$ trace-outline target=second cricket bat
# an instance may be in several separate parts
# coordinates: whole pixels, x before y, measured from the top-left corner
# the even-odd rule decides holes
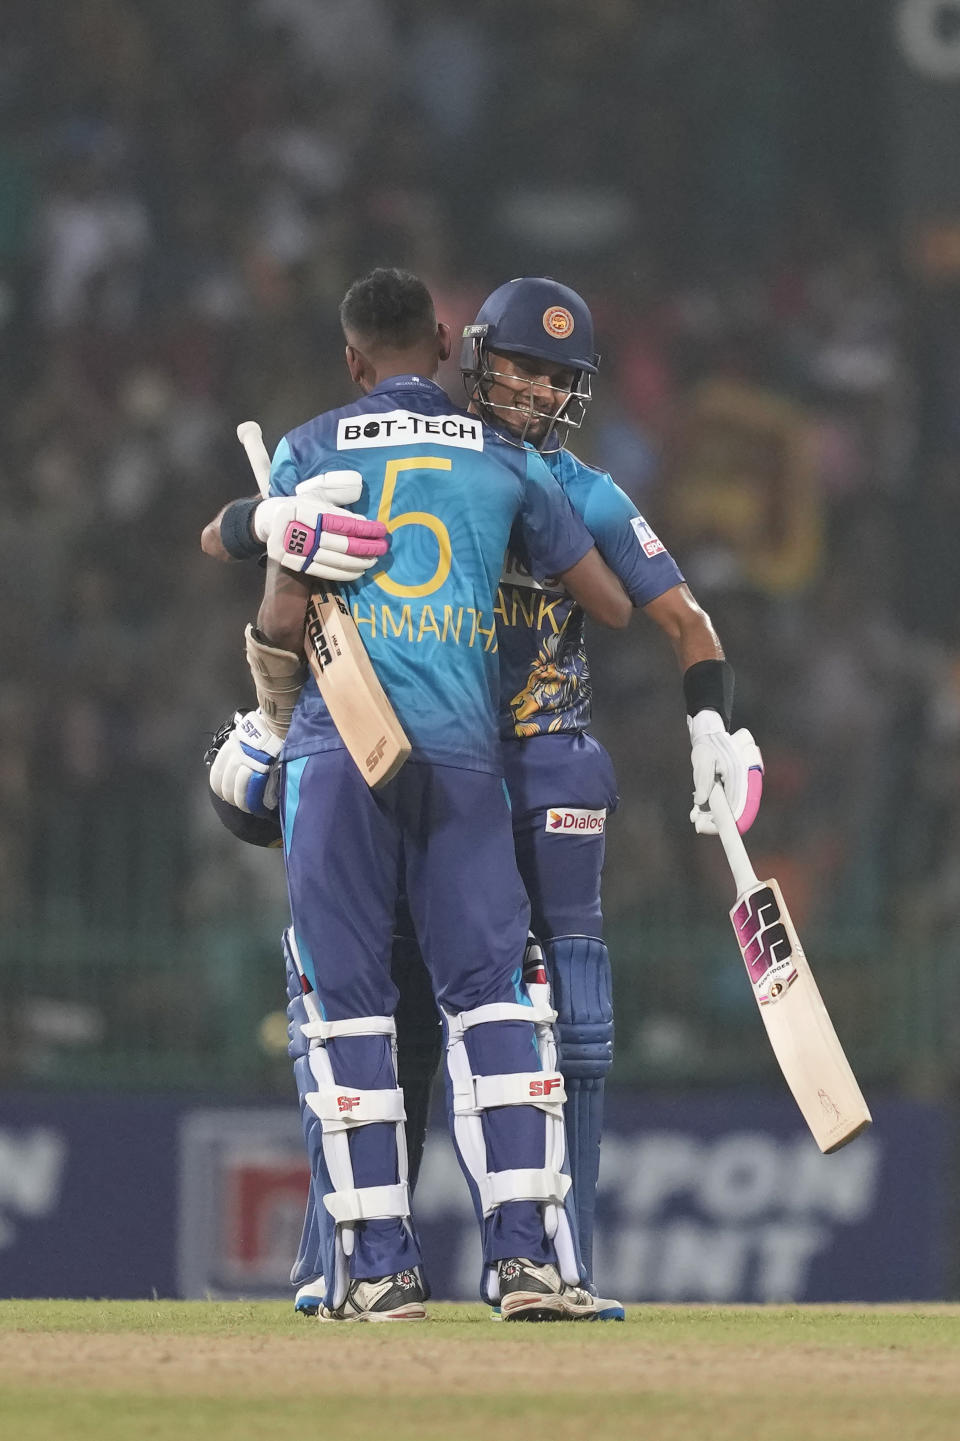
[[[410,743],[373,668],[346,600],[332,583],[320,582],[315,585],[307,607],[305,646],[306,658],[334,724],[346,748],[371,788],[382,786],[396,774],[411,753]],[[237,427],[237,436],[246,451],[262,495],[269,495],[270,462],[258,423],[248,420]]]
[[[789,1087],[822,1153],[832,1153],[852,1140],[871,1124],[871,1115],[833,1027],[776,880],[758,881],[724,794],[718,782],[711,793],[710,806],[737,888],[737,899],[730,916],[755,997],[774,1052]]]

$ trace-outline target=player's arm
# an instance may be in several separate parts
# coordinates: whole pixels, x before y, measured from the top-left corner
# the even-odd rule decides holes
[[[556,575],[591,618],[612,628],[621,628],[629,622],[632,602],[618,579],[595,546],[593,536],[540,455],[530,449],[525,455],[526,473],[522,503],[517,519],[523,544],[530,561],[531,570],[537,579]]]
[[[622,629],[628,625],[633,611],[633,605],[619,579],[606,563],[596,547],[591,547],[583,557],[559,576],[568,591],[592,619],[611,628]]]
[[[715,781],[720,781],[741,835],[749,829],[758,812],[762,790],[763,768],[761,754],[750,732],[743,728],[730,735],[734,684],[733,670],[725,658],[721,643],[707,613],[700,607],[684,583],[671,588],[642,608],[669,638],[683,674],[683,690],[687,708],[694,787],[694,804],[690,817],[699,833],[716,834],[716,827],[708,803]]]
[[[215,517],[206,524],[201,535],[201,548],[204,553],[220,561],[241,560],[260,556],[266,551],[266,543],[255,534],[252,521],[262,498],[258,496],[234,500],[222,507]]]
[[[258,558],[264,555],[297,574],[340,582],[349,582],[383,559],[389,545],[386,527],[381,521],[371,521],[345,508],[360,499],[363,478],[355,471],[327,472],[298,483],[292,494],[238,499],[229,503],[205,526],[201,536],[201,547],[205,553],[221,561]]]
[[[273,560],[268,560],[265,579],[264,592],[257,618],[257,632],[271,645],[298,655],[303,656],[306,614],[311,588],[311,579],[293,573]]]
[[[725,657],[721,643],[708,614],[698,604],[686,584],[682,583],[672,587],[643,606],[644,613],[664,631],[672,646],[682,671],[686,672],[691,665],[706,661],[723,661]]]
[[[307,673],[302,654],[306,611],[311,583],[268,560],[263,599],[259,609],[256,626],[248,626],[245,633],[246,652],[257,695],[257,709],[235,717],[235,724],[214,757],[209,777],[213,793],[229,805],[263,818],[276,817],[279,755]]]
[[[586,489],[577,491],[585,520],[602,554],[623,584],[634,606],[644,611],[668,637],[681,668],[690,735],[695,803],[690,817],[699,833],[716,833],[708,800],[715,781],[719,778],[741,832],[748,830],[759,807],[763,771],[759,749],[747,729],[730,734],[733,698],[733,674],[710,618],[695,600],[673,558],[629,498],[606,473],[593,472]]]

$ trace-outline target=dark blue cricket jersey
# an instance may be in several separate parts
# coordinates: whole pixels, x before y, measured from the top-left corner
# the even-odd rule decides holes
[[[537,580],[521,542],[510,550],[500,586],[496,610],[501,666],[501,736],[509,739],[584,729],[590,725],[591,682],[584,642],[584,612],[556,579]],[[679,568],[634,505],[608,474],[584,463],[564,448],[543,456],[577,514],[581,516],[605,561],[621,580],[635,606],[643,606],[684,580]]]

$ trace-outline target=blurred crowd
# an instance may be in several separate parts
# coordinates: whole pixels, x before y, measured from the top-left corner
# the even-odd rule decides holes
[[[587,425],[572,448],[615,474],[676,556],[738,669],[737,721],[753,728],[768,761],[767,794],[756,832],[757,868],[770,859],[801,923],[856,922],[930,935],[960,922],[960,645],[955,544],[960,452],[960,314],[924,300],[899,270],[873,123],[879,103],[857,54],[858,97],[813,65],[800,7],[753,0],[596,0],[582,4],[450,6],[431,0],[81,0],[59,6],[6,0],[0,25],[0,541],[7,584],[0,696],[0,912],[9,917],[75,897],[77,925],[98,896],[105,918],[134,893],[170,923],[233,922],[283,899],[276,857],[241,852],[207,807],[200,759],[207,736],[250,695],[240,645],[260,581],[254,569],[218,567],[199,553],[199,529],[227,498],[251,489],[233,430],[252,415],[270,442],[313,413],[350,398],[335,310],[349,281],[375,263],[402,264],[423,275],[456,331],[493,286],[516,273],[549,273],[581,290],[595,312],[602,364]],[[606,909],[616,924],[714,918],[730,887],[714,848],[696,842],[687,824],[688,754],[675,662],[641,617],[625,636],[593,635],[597,733],[615,756],[625,803],[610,832]],[[165,865],[139,860],[143,832],[169,838]],[[455,400],[463,395],[454,363],[442,376]],[[818,86],[799,123],[796,96]],[[113,836],[109,874],[96,859]]]

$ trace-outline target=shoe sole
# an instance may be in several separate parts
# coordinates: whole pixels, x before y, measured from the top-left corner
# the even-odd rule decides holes
[[[383,1312],[366,1311],[350,1315],[340,1315],[328,1312],[322,1307],[317,1314],[320,1323],[335,1322],[343,1322],[352,1323],[356,1322],[379,1323],[398,1321],[413,1321],[426,1319],[426,1311],[421,1303],[409,1303],[405,1305]]]
[[[515,1292],[500,1301],[501,1318],[504,1322],[513,1321],[540,1322],[575,1321],[596,1321],[597,1313],[591,1306],[576,1306],[562,1296],[530,1292]]]
[[[604,1308],[594,1310],[594,1319],[598,1322],[625,1322],[625,1312],[623,1307],[618,1305],[612,1305]],[[491,1309],[489,1319],[496,1322],[502,1322],[501,1308],[497,1306]],[[589,1317],[583,1317],[580,1319],[589,1319]]]

